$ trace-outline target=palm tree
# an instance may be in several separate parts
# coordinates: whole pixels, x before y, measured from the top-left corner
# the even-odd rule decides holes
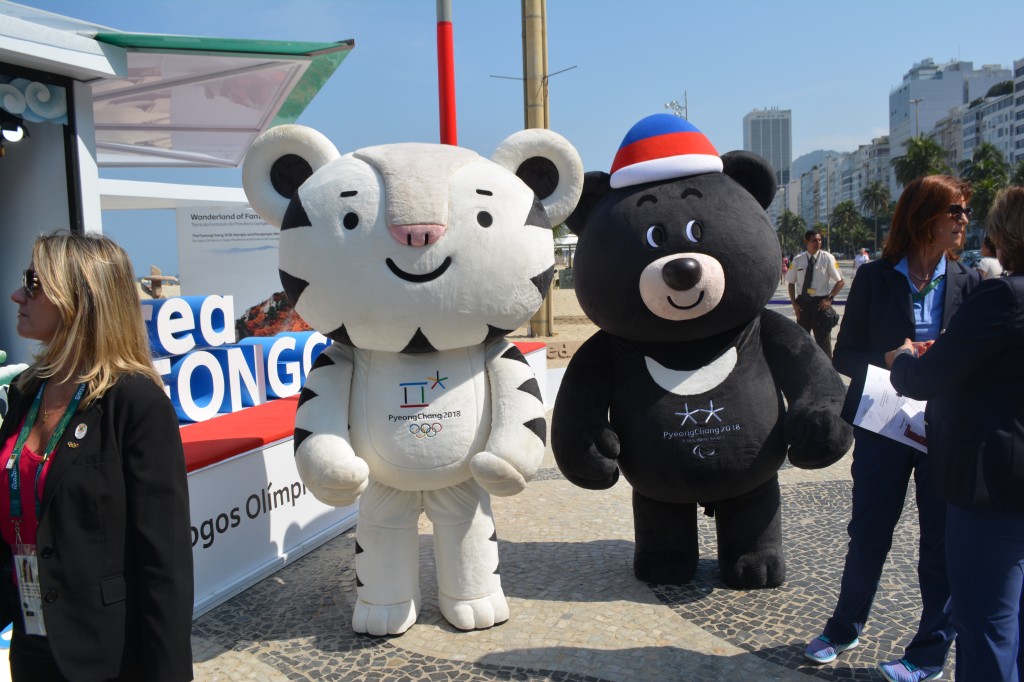
[[[779,218],[778,225],[778,234],[781,246],[784,253],[796,253],[802,250],[803,238],[807,228],[804,219],[788,210],[785,210]]]
[[[881,181],[875,180],[869,182],[863,189],[860,196],[860,208],[873,216],[874,222],[874,246],[873,251],[878,251],[878,222],[879,218],[887,209],[891,200],[891,196],[888,187]]]
[[[920,135],[909,139],[905,142],[906,154],[893,160],[892,163],[897,181],[904,186],[914,179],[928,175],[950,173],[950,168],[944,163],[945,151],[933,138]]]
[[[863,219],[852,200],[846,200],[837,204],[833,211],[830,221],[840,246],[840,251],[846,251],[852,249],[854,240],[863,225]]]
[[[1024,185],[1024,158],[1021,158],[1014,167],[1010,179],[1010,184],[1019,185]]]
[[[971,181],[974,189],[971,205],[977,221],[983,225],[998,191],[1009,184],[1010,176],[1010,167],[1002,153],[996,146],[985,141],[975,149],[970,160],[961,163],[961,173],[964,178]]]

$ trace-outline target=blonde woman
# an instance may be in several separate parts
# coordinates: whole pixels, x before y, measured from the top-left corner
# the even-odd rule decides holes
[[[10,297],[17,306],[17,334],[42,343],[35,362],[11,387],[9,414],[0,427],[0,534],[0,605],[4,622],[14,621],[10,657],[12,680],[192,680],[190,637],[193,591],[188,496],[183,453],[176,417],[152,366],[129,259],[123,250],[108,238],[92,234],[55,233],[37,238],[22,284]]]

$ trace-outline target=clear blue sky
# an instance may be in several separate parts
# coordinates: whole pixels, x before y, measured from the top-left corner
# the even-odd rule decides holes
[[[1011,68],[1013,59],[1024,58],[1024,3],[1020,0],[827,2],[820,0],[739,1],[623,0],[547,0],[549,72],[575,68],[550,78],[550,125],[577,146],[587,170],[607,169],[622,137],[633,123],[687,93],[690,120],[705,132],[721,153],[742,147],[742,117],[752,109],[776,106],[793,112],[793,158],[816,149],[851,150],[888,131],[888,94],[914,62],[930,57],[940,64],[954,58]],[[25,4],[125,31],[245,38],[326,41],[354,38],[356,47],[297,122],[323,131],[343,152],[371,144],[408,141],[438,142],[435,0],[28,0]],[[518,77],[522,74],[520,1],[516,0],[453,0],[459,144],[488,156],[502,139],[523,125],[522,82],[492,76]],[[105,231],[127,247],[140,272],[155,262],[167,272],[177,272],[173,213],[166,211],[104,214]],[[142,171],[102,169],[103,177],[240,186],[239,170]]]

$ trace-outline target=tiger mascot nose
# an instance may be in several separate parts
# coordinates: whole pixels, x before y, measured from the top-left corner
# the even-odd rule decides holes
[[[392,237],[402,245],[420,247],[435,243],[443,237],[446,231],[446,226],[439,224],[409,224],[405,225],[389,225],[389,231]]]

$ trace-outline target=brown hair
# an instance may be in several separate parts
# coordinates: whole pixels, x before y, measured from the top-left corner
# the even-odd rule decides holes
[[[933,228],[938,219],[947,215],[951,205],[969,201],[974,193],[970,182],[948,175],[930,175],[911,181],[905,188],[896,205],[889,234],[883,249],[882,257],[895,264],[910,252],[924,249],[934,241]],[[959,255],[948,249],[946,255],[948,259],[956,260]]]
[[[986,219],[986,227],[998,250],[999,261],[1004,268],[1013,273],[1024,272],[1024,185],[1013,185],[1000,191],[997,195]]]
[[[32,262],[45,295],[58,309],[61,319],[53,338],[42,347],[34,365],[18,376],[19,387],[24,388],[33,380],[54,378],[88,384],[82,403],[87,404],[103,395],[124,374],[141,373],[162,387],[162,382],[153,365],[130,260],[124,250],[109,238],[93,233],[56,232],[36,238],[32,252]]]

